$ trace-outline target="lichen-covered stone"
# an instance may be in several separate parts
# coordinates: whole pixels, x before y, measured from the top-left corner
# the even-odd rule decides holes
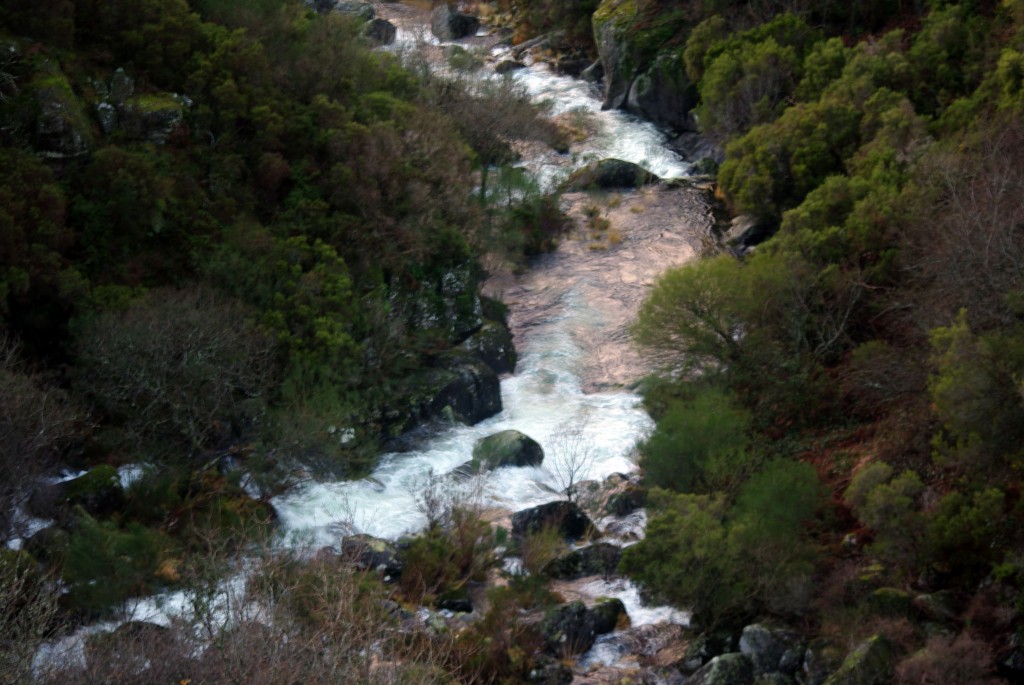
[[[588,608],[582,601],[576,601],[557,607],[549,612],[541,624],[541,631],[544,641],[544,648],[547,653],[558,656],[564,656],[582,653],[590,649],[598,635],[612,632],[625,614],[625,608],[619,599],[604,599],[598,601],[593,608]]]
[[[539,443],[528,436],[516,430],[505,430],[480,439],[475,445],[473,451],[472,467],[475,471],[490,470],[506,466],[520,467],[541,465],[545,454]]]
[[[746,655],[739,653],[728,653],[713,658],[690,677],[687,681],[687,685],[748,685],[754,680],[754,668],[752,663]]]
[[[875,635],[859,645],[847,656],[838,670],[824,681],[824,685],[885,685],[891,681],[893,669],[893,649],[888,640],[882,635]]]
[[[625,105],[626,109],[656,124],[678,131],[686,131],[697,130],[692,112],[698,97],[696,89],[689,80],[686,73],[681,49],[660,53],[655,61],[634,79],[629,91]]]
[[[889,617],[907,617],[911,612],[913,597],[909,592],[891,587],[883,587],[872,592],[866,599],[867,606],[877,614]]]
[[[403,570],[403,565],[396,546],[391,542],[365,534],[357,534],[346,537],[341,543],[341,556],[343,560],[354,565],[359,569],[375,571],[390,579],[394,579],[400,576]]]

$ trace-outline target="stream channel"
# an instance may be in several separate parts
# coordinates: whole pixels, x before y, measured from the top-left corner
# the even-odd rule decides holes
[[[504,411],[474,426],[454,425],[422,441],[415,450],[383,455],[372,476],[358,481],[308,483],[273,501],[282,528],[281,544],[311,549],[338,544],[343,535],[360,532],[391,540],[422,529],[427,522],[418,501],[425,488],[439,481],[448,494],[474,500],[497,523],[517,511],[559,499],[566,454],[556,448],[567,427],[583,427],[588,464],[578,480],[602,481],[616,474],[636,474],[635,445],[654,425],[631,387],[652,368],[635,350],[627,330],[652,283],[666,269],[694,258],[713,223],[705,192],[685,181],[617,192],[595,198],[585,193],[563,194],[562,207],[576,222],[576,229],[561,241],[556,251],[532,261],[525,274],[495,274],[484,285],[484,293],[506,302],[519,360],[516,373],[500,381]],[[668,147],[665,135],[651,124],[620,111],[603,111],[597,85],[553,73],[542,60],[502,77],[493,68],[512,51],[484,28],[474,37],[457,43],[483,56],[485,63],[477,78],[516,78],[551,117],[570,116],[585,121],[592,134],[563,154],[530,145],[520,164],[546,189],[594,159],[617,158],[638,164],[664,179],[686,179],[691,166]],[[504,468],[470,479],[454,477],[452,472],[470,459],[476,440],[504,429],[516,429],[535,439],[546,450],[543,466]],[[686,624],[688,615],[670,608],[644,606],[635,587],[624,579],[589,578],[557,587],[567,599],[617,597],[623,601],[633,627],[664,623]],[[444,69],[443,44],[430,34],[428,8],[413,2],[374,4],[377,14],[398,26],[397,42],[385,48],[407,55],[423,54],[435,68]],[[167,595],[139,600],[129,610],[132,619],[162,623],[187,610],[183,596]],[[614,634],[603,636],[578,662],[578,670],[628,664],[620,639]],[[646,513],[641,510],[624,519],[598,519],[606,540],[626,545],[642,536]],[[584,210],[596,201],[620,238],[595,247],[582,227]],[[43,650],[52,656],[69,647],[67,640]],[[243,578],[226,579],[227,586],[244,582]],[[80,652],[80,639],[70,650]]]

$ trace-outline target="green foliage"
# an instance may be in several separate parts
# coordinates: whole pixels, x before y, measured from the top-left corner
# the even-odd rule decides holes
[[[724,140],[744,133],[755,125],[772,121],[781,113],[801,76],[804,55],[821,37],[802,20],[785,13],[772,21],[742,33],[725,36],[716,41],[710,38],[723,27],[719,21],[709,20],[696,29],[697,43],[687,47],[686,57],[690,75],[698,85],[701,101],[697,114],[702,130],[717,139]]]
[[[929,389],[936,413],[943,425],[943,434],[936,439],[937,457],[973,475],[991,477],[1009,465],[1016,465],[1020,461],[1024,426],[1024,406],[1020,394],[1020,379],[1024,366],[1024,334],[1019,330],[1012,329],[1005,332],[977,335],[970,330],[966,311],[962,311],[953,325],[933,330],[931,341],[936,372],[929,380]]]
[[[654,487],[689,493],[709,493],[720,490],[730,491],[735,489],[755,466],[757,459],[751,453],[746,434],[750,421],[748,413],[736,408],[727,394],[717,387],[697,387],[693,397],[671,402],[659,418],[655,432],[640,445],[641,464],[646,482]]]
[[[116,605],[129,597],[152,593],[160,585],[156,575],[161,563],[174,548],[172,541],[163,533],[134,523],[122,529],[112,522],[98,522],[78,509],[62,571],[64,581],[69,584],[69,602],[77,609],[92,614],[101,614],[113,609]]]
[[[885,562],[912,574],[924,560],[927,541],[927,523],[919,508],[919,499],[925,488],[918,474],[912,471],[905,471],[894,478],[892,468],[883,462],[878,462],[863,469],[855,476],[844,496],[846,501],[858,518],[875,531],[875,539],[869,548],[869,552]]]
[[[492,564],[493,537],[490,525],[481,520],[475,512],[464,508],[456,507],[450,513],[450,519],[446,525],[433,525],[421,534],[408,540],[401,550],[401,558],[404,568],[399,584],[404,595],[410,602],[427,603],[445,595],[450,595],[463,591],[467,582],[482,580],[487,568]]]
[[[671,494],[657,489],[652,493],[652,515],[644,540],[624,551],[620,569],[635,578],[649,592],[678,606],[692,608],[695,622],[703,628],[741,621],[760,610],[786,613],[803,610],[808,600],[811,550],[801,526],[814,513],[820,498],[820,487],[812,467],[782,460],[769,463],[742,488],[734,506],[730,508],[722,495]]]

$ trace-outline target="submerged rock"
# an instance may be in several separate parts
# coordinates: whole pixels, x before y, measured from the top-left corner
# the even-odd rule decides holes
[[[451,41],[475,35],[480,25],[479,19],[473,16],[456,12],[446,3],[436,8],[431,15],[431,32],[442,41]]]
[[[549,612],[541,624],[541,631],[543,638],[545,651],[556,656],[564,656],[583,653],[592,647],[597,636],[614,630],[625,610],[620,600],[616,599],[600,600],[594,608],[588,608],[581,600],[560,606]]]
[[[512,517],[512,531],[514,535],[521,536],[539,532],[546,528],[555,529],[562,537],[570,540],[583,538],[595,532],[592,522],[576,504],[568,501],[557,501],[541,505],[515,513]]]
[[[559,188],[563,191],[626,188],[635,188],[656,183],[660,180],[657,176],[634,163],[616,159],[606,159],[591,163],[573,173]]]
[[[539,443],[528,436],[516,430],[506,430],[488,436],[477,441],[473,450],[473,458],[471,464],[474,471],[490,470],[506,466],[522,467],[540,465],[544,458],[544,453]]]

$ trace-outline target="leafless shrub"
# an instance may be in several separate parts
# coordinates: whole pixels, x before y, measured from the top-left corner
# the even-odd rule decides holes
[[[56,462],[61,452],[78,437],[84,414],[62,391],[47,384],[29,371],[19,358],[17,343],[0,332],[0,538],[17,531],[8,530],[12,522],[3,521],[25,496],[34,478]]]
[[[59,589],[47,578],[39,575],[32,560],[19,554],[0,555],[0,672],[7,682],[14,684],[31,682],[34,655],[47,634],[54,630],[57,625]]]
[[[993,685],[1006,682],[995,676],[995,659],[991,647],[983,641],[974,638],[965,631],[954,639],[940,636],[929,639],[925,648],[905,659],[897,666],[897,682],[903,685]]]
[[[104,412],[122,422],[129,443],[187,452],[204,446],[224,432],[225,427],[246,400],[259,398],[271,380],[274,342],[251,322],[250,313],[239,303],[200,287],[155,290],[123,311],[102,314],[81,336],[78,352],[81,362],[80,385]]]
[[[580,483],[589,476],[597,456],[596,446],[589,436],[591,415],[585,411],[578,416],[570,418],[557,427],[549,442],[551,470],[560,489],[569,501],[582,506]]]

